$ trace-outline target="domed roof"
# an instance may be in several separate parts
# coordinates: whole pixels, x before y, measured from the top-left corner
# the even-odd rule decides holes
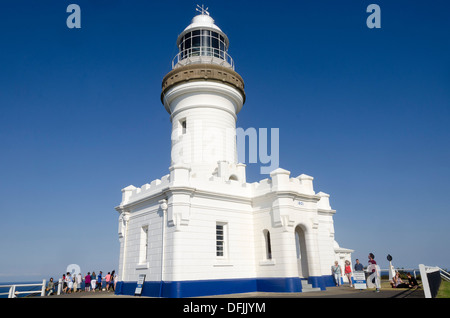
[[[216,24],[215,26],[215,22],[213,18],[206,14],[201,14],[196,16],[192,19],[191,24],[187,26],[183,32],[183,33],[188,31],[192,29],[205,28],[214,29],[220,32],[222,32],[222,31]]]
[[[179,45],[182,38],[185,34],[191,31],[201,29],[206,29],[217,32],[223,36],[225,40],[227,47],[229,44],[229,40],[227,36],[215,23],[214,19],[208,14],[199,14],[192,19],[191,24],[186,27],[182,33],[178,36],[177,45]]]

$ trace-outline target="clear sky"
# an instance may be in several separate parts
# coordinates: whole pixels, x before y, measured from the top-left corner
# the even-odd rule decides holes
[[[329,193],[332,207],[337,211],[334,218],[336,238],[341,247],[354,249],[353,259],[358,258],[366,265],[368,252],[373,252],[382,267],[387,267],[386,254],[392,254],[394,267],[417,268],[420,263],[450,268],[449,194],[450,164],[450,2],[443,0],[423,1],[382,0],[258,1],[203,1],[218,25],[230,38],[230,53],[236,64],[236,70],[245,80],[247,100],[238,118],[239,128],[280,128],[280,167],[290,171],[292,178],[304,173],[314,177],[314,190]],[[118,270],[119,246],[117,228],[118,213],[113,209],[121,202],[121,189],[131,184],[140,186],[167,174],[170,161],[170,120],[160,101],[161,82],[177,52],[176,38],[196,14],[196,1],[48,0],[0,0],[0,281],[29,280],[60,276],[69,264],[78,264],[83,272]],[[81,6],[81,29],[68,29],[66,8],[71,2]],[[372,2],[381,7],[381,29],[368,29],[366,8]],[[259,174],[260,164],[248,164],[248,181],[253,182],[269,177]]]

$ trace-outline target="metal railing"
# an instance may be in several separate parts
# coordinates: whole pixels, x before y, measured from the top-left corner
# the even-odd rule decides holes
[[[396,272],[409,272],[413,274],[414,278],[417,278],[417,272],[419,272],[419,269],[415,269],[401,268],[391,268]],[[389,273],[389,269],[380,269],[380,272],[385,272]]]
[[[450,274],[444,270],[438,267],[440,271],[441,278],[449,282],[450,282]]]
[[[42,283],[32,284],[20,284],[4,285],[0,285],[0,288],[9,288],[9,292],[5,293],[0,293],[0,295],[8,295],[8,298],[17,298],[19,295],[24,294],[29,294],[27,295],[36,294],[40,294],[40,296],[44,296],[45,294],[46,284],[46,280],[45,281],[44,279]],[[19,287],[40,287],[40,290],[15,290]]]
[[[230,68],[234,70],[234,62],[231,56],[225,51],[214,48],[208,47],[195,47],[193,48],[187,49],[180,52],[173,58],[172,63],[172,69],[176,68],[178,64],[181,66],[198,63],[207,63],[221,65]]]

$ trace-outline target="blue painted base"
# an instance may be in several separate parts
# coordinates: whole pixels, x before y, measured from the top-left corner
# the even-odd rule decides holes
[[[270,292],[287,293],[302,292],[300,278],[296,277],[289,277],[287,278],[260,278],[217,280],[178,281],[172,282],[144,282],[141,295],[151,297],[178,298],[238,293],[257,292]],[[333,277],[331,276],[309,277],[308,282],[314,287],[318,287],[322,290],[335,285]],[[115,293],[119,295],[134,295],[137,282],[118,282]]]

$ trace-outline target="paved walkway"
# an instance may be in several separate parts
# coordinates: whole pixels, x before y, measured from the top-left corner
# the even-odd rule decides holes
[[[376,292],[372,289],[360,290],[356,290],[346,285],[338,287],[329,287],[324,291],[311,292],[293,293],[273,293],[257,292],[238,294],[218,295],[214,296],[198,297],[199,298],[279,298],[283,298],[287,299],[292,298],[425,298],[424,295],[423,289],[404,289],[382,288],[380,292]],[[85,291],[76,293],[47,296],[44,298],[114,298],[118,299],[125,298],[148,298],[146,297],[120,295],[116,295],[112,292],[83,292]]]

